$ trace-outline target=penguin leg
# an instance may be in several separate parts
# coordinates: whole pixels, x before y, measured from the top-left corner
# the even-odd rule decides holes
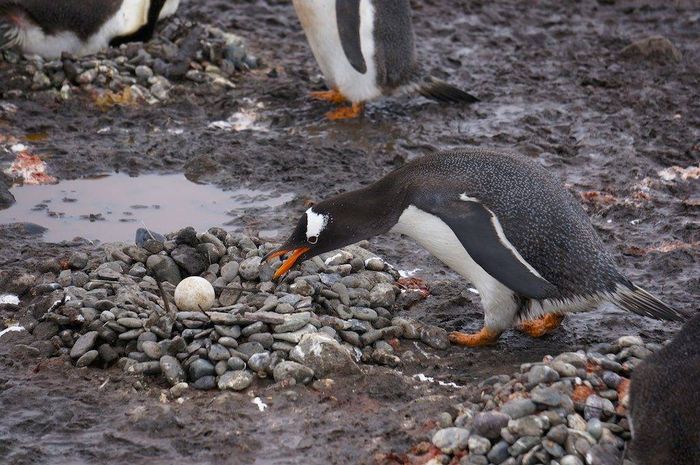
[[[494,285],[496,291],[485,295],[482,291],[482,304],[484,308],[484,326],[479,332],[472,334],[457,332],[453,332],[448,335],[449,339],[453,344],[475,347],[495,344],[503,331],[511,327],[517,313],[519,305],[511,291],[499,284]]]
[[[310,93],[311,98],[318,100],[327,101],[336,104],[341,104],[347,102],[347,99],[336,89],[332,89],[327,91],[315,91]]]
[[[491,330],[485,326],[479,332],[471,334],[459,332],[451,332],[448,337],[453,344],[471,347],[477,347],[481,346],[492,345],[496,343],[501,333]]]
[[[348,107],[341,107],[326,114],[327,118],[334,121],[337,120],[358,118],[362,114],[364,106],[365,105],[361,102],[357,103],[352,103],[352,105]]]
[[[523,321],[518,325],[518,329],[533,337],[541,337],[551,332],[560,326],[565,317],[565,314],[557,314],[549,313],[537,319]]]

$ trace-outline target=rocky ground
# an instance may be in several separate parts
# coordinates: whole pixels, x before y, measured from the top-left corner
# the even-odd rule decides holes
[[[700,158],[700,82],[699,9],[691,2],[630,1],[536,2],[414,2],[414,19],[421,64],[432,74],[462,85],[483,100],[472,107],[444,107],[422,99],[405,97],[372,103],[361,120],[331,124],[322,117],[329,108],[306,97],[323,85],[290,4],[268,0],[234,4],[210,0],[184,3],[176,19],[164,23],[151,44],[108,51],[98,56],[45,61],[5,53],[0,63],[0,162],[4,171],[24,152],[46,162],[46,175],[62,180],[119,171],[131,174],[183,172],[190,179],[229,189],[253,186],[296,195],[286,206],[232,218],[244,236],[213,230],[207,235],[164,244],[170,276],[203,273],[224,286],[217,298],[228,316],[170,315],[151,278],[156,259],[145,244],[106,248],[81,238],[57,244],[42,243],[40,229],[28,224],[0,225],[0,291],[20,295],[20,303],[0,303],[1,329],[20,322],[31,331],[9,331],[0,336],[0,458],[3,463],[432,463],[608,463],[628,438],[619,389],[638,361],[679,329],[605,307],[596,312],[568,317],[561,329],[539,341],[510,331],[494,347],[476,350],[441,346],[441,331],[478,329],[482,318],[477,297],[465,282],[408,241],[387,235],[362,246],[382,260],[382,269],[362,269],[353,250],[337,264],[314,261],[278,287],[239,294],[237,287],[262,287],[266,280],[241,273],[244,261],[259,257],[270,247],[254,237],[261,228],[286,231],[309,202],[368,183],[408,160],[437,149],[474,145],[516,150],[541,162],[581,198],[599,232],[629,277],[683,311],[697,311],[700,294],[698,166]],[[292,357],[295,342],[277,338],[303,329],[321,338],[334,347],[356,347],[349,374],[321,374],[302,357]],[[404,303],[395,270],[415,270],[431,291],[428,299]],[[17,171],[0,178],[0,203],[11,203],[7,189]],[[364,273],[382,280],[349,287],[348,281]],[[191,269],[191,256],[218,257]],[[410,323],[431,331],[405,332]],[[276,377],[274,366],[294,367]],[[266,320],[245,319],[262,311]]]

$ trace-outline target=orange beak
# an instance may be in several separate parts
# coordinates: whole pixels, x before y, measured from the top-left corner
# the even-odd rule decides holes
[[[276,279],[284,274],[290,270],[301,256],[310,250],[310,248],[304,246],[291,251],[291,254],[282,264],[276,271],[273,276],[273,279]],[[288,250],[278,250],[266,256],[264,260],[266,261],[273,258],[281,256],[289,252]]]

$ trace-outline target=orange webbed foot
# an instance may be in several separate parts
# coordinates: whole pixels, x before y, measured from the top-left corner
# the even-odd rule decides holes
[[[347,99],[336,89],[325,91],[315,91],[310,93],[311,98],[324,101],[330,102],[336,104],[341,104],[347,102]]]
[[[341,107],[326,114],[328,119],[333,121],[338,120],[347,119],[351,119],[359,117],[362,113],[364,106],[362,103],[354,103],[348,107]]]
[[[486,328],[482,328],[479,332],[472,334],[457,332],[453,332],[449,334],[449,339],[453,344],[471,347],[477,347],[495,344],[500,336],[500,333],[493,332]]]
[[[550,313],[536,319],[523,321],[518,325],[518,329],[533,337],[541,337],[551,332],[560,326],[566,315],[554,314]]]

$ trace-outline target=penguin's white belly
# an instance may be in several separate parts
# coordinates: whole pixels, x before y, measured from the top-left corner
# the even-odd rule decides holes
[[[360,37],[362,54],[368,70],[363,74],[357,71],[348,60],[342,45],[336,20],[335,5],[335,0],[292,0],[307,37],[309,44],[329,87],[338,89],[347,99],[353,102],[361,102],[379,97],[382,92],[376,81],[375,48],[373,33],[374,25],[374,8],[369,0],[360,0]]]
[[[485,324],[491,329],[500,330],[509,328],[517,311],[517,307],[513,291],[487,273],[481,266],[477,264],[462,245],[457,237],[450,227],[438,217],[411,205],[401,215],[398,222],[391,231],[409,236],[426,249],[434,256],[468,280],[479,291],[485,312]]]
[[[20,41],[20,48],[24,54],[36,54],[46,58],[58,58],[64,51],[79,56],[93,54],[107,47],[112,39],[118,36],[131,34],[147,23],[150,0],[123,0],[122,5],[115,15],[103,24],[97,32],[84,41],[71,31],[62,31],[56,34],[46,35],[40,27],[32,25],[23,29]]]

